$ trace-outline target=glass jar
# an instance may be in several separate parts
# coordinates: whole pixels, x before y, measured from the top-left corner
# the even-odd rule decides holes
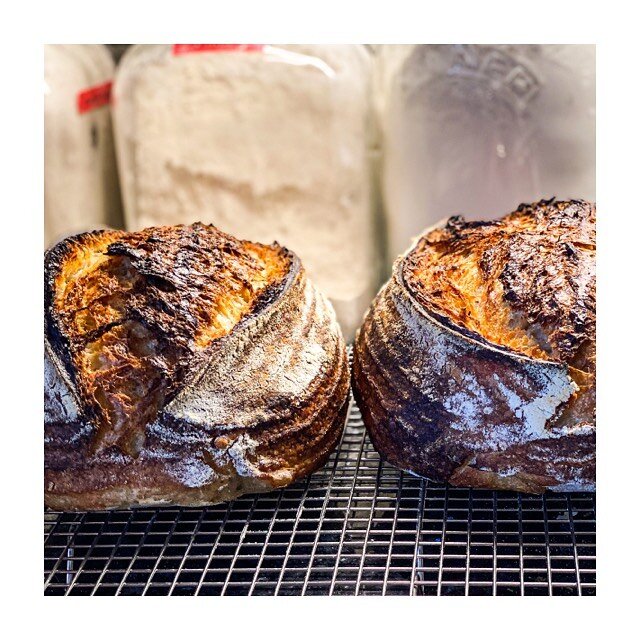
[[[122,227],[122,214],[110,114],[110,94],[114,65],[108,50],[103,45],[45,45],[45,118],[44,122],[45,142],[45,246],[49,246],[68,235],[97,228]]]
[[[379,250],[371,181],[372,143],[370,97],[372,67],[369,50],[359,45],[134,45],[120,62],[114,89],[114,110],[117,149],[127,227],[133,230],[155,225],[205,222],[240,238],[267,243],[276,241],[297,253],[310,276],[332,301],[347,339],[351,339],[379,283]]]
[[[502,216],[522,203],[549,197],[595,199],[595,47],[588,45],[388,45],[381,48],[378,72],[378,95],[384,154],[383,189],[392,258],[409,247],[411,237],[449,215],[462,214],[468,219],[488,219]]]

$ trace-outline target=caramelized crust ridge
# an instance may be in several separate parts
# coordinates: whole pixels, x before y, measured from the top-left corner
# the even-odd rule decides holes
[[[424,308],[446,324],[482,340],[527,356],[558,362],[590,374],[595,372],[595,206],[582,201],[558,202],[551,200],[521,206],[512,214],[494,222],[467,222],[461,217],[451,217],[446,226],[426,233],[403,261],[402,274],[407,288]]]
[[[202,362],[210,345],[228,334],[246,317],[254,313],[276,295],[291,267],[291,255],[277,245],[267,246],[238,240],[206,225],[150,228],[136,233],[109,231],[81,235],[67,241],[61,254],[51,256],[47,263],[51,328],[49,332],[74,380],[79,394],[92,413],[98,426],[93,449],[97,453],[115,445],[128,455],[136,456],[144,444],[145,428],[182,386],[190,371]]]

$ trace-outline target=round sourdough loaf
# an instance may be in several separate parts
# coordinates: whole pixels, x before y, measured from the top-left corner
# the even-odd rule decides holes
[[[444,227],[426,232],[405,255],[396,260],[392,277],[375,299],[356,338],[353,371],[354,393],[373,443],[383,458],[400,468],[431,479],[455,485],[540,493],[546,490],[594,490],[595,477],[595,206],[583,201],[559,202],[552,200],[521,206],[513,213],[495,222],[466,222],[460,217],[451,218]]]
[[[133,233],[110,231],[87,233],[62,241],[45,255],[45,500],[48,507],[65,510],[105,509],[141,505],[176,504],[190,506],[218,503],[248,492],[262,492],[287,485],[321,467],[339,440],[348,406],[349,373],[345,346],[331,306],[308,279],[297,257],[283,248],[236,240],[211,226],[196,224],[190,226],[156,227]]]

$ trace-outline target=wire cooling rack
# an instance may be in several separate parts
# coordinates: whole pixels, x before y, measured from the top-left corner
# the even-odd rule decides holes
[[[180,508],[145,509],[84,513],[45,512],[45,595],[368,595],[595,595],[595,496],[588,493],[528,495],[446,487],[412,476],[382,462],[367,438],[358,408],[352,403],[343,439],[326,466],[306,480],[275,493],[242,497],[230,503],[202,509]]]

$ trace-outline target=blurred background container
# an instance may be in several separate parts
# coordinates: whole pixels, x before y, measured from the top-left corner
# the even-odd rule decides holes
[[[492,219],[514,210],[521,203],[549,197],[595,199],[595,45],[386,45],[379,48],[377,103],[383,138],[383,192],[388,225],[390,257],[406,250],[411,238],[443,218],[460,213],[469,219]]]
[[[109,98],[114,71],[114,62],[107,48],[102,45],[45,45],[44,123],[45,203],[45,246],[49,246],[67,235],[106,226],[118,228],[123,224],[113,139]]]

